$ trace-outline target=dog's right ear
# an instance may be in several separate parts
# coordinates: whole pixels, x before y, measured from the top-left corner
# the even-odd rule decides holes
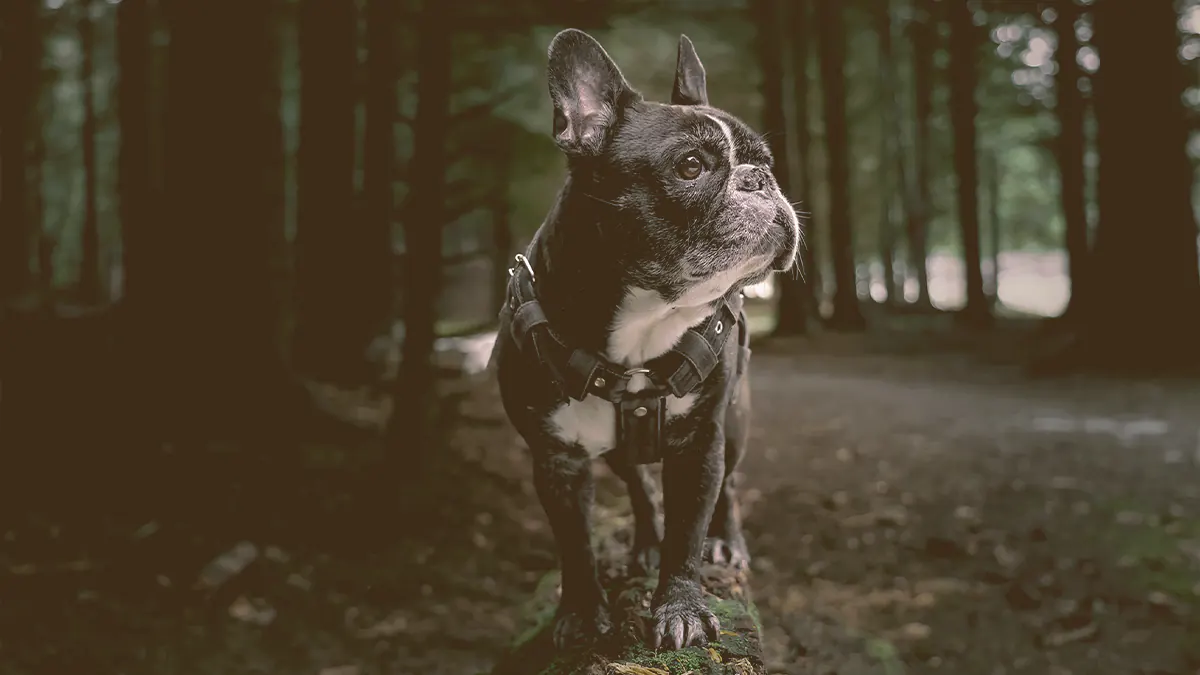
[[[576,29],[566,29],[557,34],[548,47],[548,85],[554,109],[553,133],[556,144],[569,155],[590,156],[598,154],[606,142],[610,128],[616,120],[618,108],[639,96],[626,82],[616,65],[597,41],[587,34]]]

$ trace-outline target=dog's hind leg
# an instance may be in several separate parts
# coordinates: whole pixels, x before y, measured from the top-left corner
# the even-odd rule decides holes
[[[612,626],[603,591],[598,579],[595,555],[590,540],[590,513],[594,495],[594,482],[590,459],[575,457],[543,448],[532,448],[534,455],[534,481],[537,494],[547,515],[559,550],[562,573],[562,592],[553,630],[554,644],[561,648],[611,632]]]
[[[709,528],[704,557],[712,562],[726,564],[738,569],[744,569],[749,566],[750,558],[742,530],[739,500],[737,494],[737,479],[735,472],[748,444],[750,423],[749,373],[743,375],[737,387],[737,392],[727,409],[725,427],[725,465],[724,478]]]
[[[630,460],[611,451],[603,457],[612,471],[623,480],[628,489],[634,518],[634,534],[632,550],[631,569],[635,574],[645,574],[658,568],[660,557],[660,545],[662,537],[662,514],[656,482],[647,467],[633,464]]]

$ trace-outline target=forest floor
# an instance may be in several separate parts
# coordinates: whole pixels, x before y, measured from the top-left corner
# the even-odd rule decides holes
[[[939,318],[877,328],[869,334],[758,341],[752,361],[755,441],[743,466],[742,498],[771,673],[817,675],[920,674],[1191,675],[1200,671],[1200,383],[1182,380],[1136,381],[1081,377],[1031,380],[1012,364],[1024,348],[1022,329],[1006,327],[982,336],[965,333]],[[370,468],[374,445],[307,445],[285,460],[246,459],[248,452],[211,452],[187,465],[165,489],[172,505],[110,514],[96,504],[92,526],[39,518],[5,532],[0,555],[0,673],[258,673],[478,675],[510,641],[521,602],[556,561],[548,528],[535,498],[524,451],[503,417],[494,384],[484,376],[463,386],[450,450],[435,460],[419,519],[360,496],[382,480]],[[605,472],[601,489],[621,491]]]

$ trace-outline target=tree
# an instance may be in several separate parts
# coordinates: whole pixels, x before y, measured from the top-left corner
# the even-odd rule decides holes
[[[917,306],[923,308],[931,307],[928,285],[927,255],[928,251],[927,237],[932,199],[930,185],[932,169],[931,136],[930,131],[932,115],[934,55],[937,35],[932,0],[913,0],[918,16],[910,24],[910,35],[913,51],[912,55],[915,119],[915,127],[912,151],[915,166],[913,207],[909,211],[907,219],[907,243],[909,272],[915,274],[918,287]]]
[[[452,34],[447,3],[440,0],[424,0],[420,17],[416,64],[417,73],[415,129],[412,166],[420,168],[410,176],[410,193],[404,213],[405,255],[403,279],[405,336],[401,351],[401,361],[395,385],[395,408],[389,424],[389,436],[396,447],[390,458],[413,476],[424,463],[424,454],[435,439],[437,405],[433,354],[436,337],[436,312],[440,283],[443,227],[446,220],[446,175],[448,167],[447,144],[450,116]]]
[[[296,320],[294,338],[294,366],[302,372],[326,379],[342,380],[348,358],[361,351],[367,340],[357,345],[350,323],[357,308],[357,269],[362,261],[356,259],[355,232],[361,224],[354,218],[356,15],[355,3],[324,0],[301,0],[299,6],[300,118],[299,148],[297,155],[297,207],[295,249]]]
[[[976,132],[978,75],[977,71],[982,32],[973,22],[972,11],[966,2],[950,2],[947,9],[951,31],[949,43],[950,59],[950,109],[954,140],[954,170],[957,181],[958,217],[962,240],[966,287],[966,304],[962,315],[969,324],[980,325],[988,323],[991,317],[983,283],[981,264],[982,260],[978,197],[979,179]]]
[[[844,7],[837,3],[816,2],[816,18],[818,29],[818,53],[823,95],[828,165],[828,181],[830,197],[830,238],[836,285],[833,310],[829,323],[829,328],[843,330],[862,330],[866,325],[858,302],[849,191],[849,153],[845,96],[845,40]]]
[[[1194,364],[1200,335],[1200,274],[1197,257],[1197,229],[1191,203],[1193,169],[1186,152],[1188,129],[1181,97],[1186,85],[1185,73],[1177,57],[1177,16],[1171,2],[1137,4],[1099,0],[1094,8],[1095,42],[1101,57],[1094,98],[1099,156],[1098,187],[1100,218],[1087,268],[1086,297],[1096,298],[1081,306],[1082,335],[1078,354],[1087,364],[1108,368],[1175,369],[1183,359]]]
[[[239,3],[235,17],[204,0],[174,0],[166,6],[170,32],[165,130],[165,197],[171,211],[156,220],[155,256],[160,258],[154,286],[144,288],[157,337],[151,367],[162,373],[159,390],[170,402],[159,412],[178,425],[174,436],[261,430],[280,420],[284,377],[279,345],[280,305],[273,288],[271,261],[282,239],[282,146],[276,37],[273,28],[274,2]],[[220,35],[219,47],[214,49],[213,36]]]
[[[30,261],[37,223],[33,222],[30,211],[31,185],[28,178],[29,152],[33,135],[33,115],[35,110],[41,49],[41,33],[38,20],[39,2],[0,2],[0,50],[4,51],[0,63],[0,138],[0,301],[5,301],[26,289],[30,281]]]
[[[894,262],[895,258],[895,216],[898,211],[897,198],[907,194],[906,163],[900,151],[900,107],[895,91],[895,69],[892,45],[892,25],[890,0],[876,0],[876,28],[879,38],[879,83],[882,102],[880,109],[882,126],[879,173],[880,179],[880,224],[879,241],[884,283],[886,290],[888,303],[896,304],[902,301],[902,294],[898,294]],[[900,178],[899,186],[892,184],[895,178]],[[893,162],[898,172],[892,175]]]
[[[92,0],[82,0],[78,27],[82,57],[81,78],[83,82],[83,118],[81,143],[83,148],[83,167],[85,190],[82,247],[82,258],[79,285],[81,299],[87,303],[96,303],[102,300],[102,283],[100,265],[99,215],[97,210],[96,171],[96,129],[97,123],[95,111],[94,62],[95,51],[93,7]]]
[[[1056,112],[1059,123],[1059,132],[1056,150],[1061,178],[1060,196],[1065,224],[1065,247],[1068,259],[1068,273],[1071,284],[1070,300],[1064,315],[1070,317],[1086,298],[1087,290],[1086,272],[1089,243],[1085,188],[1085,132],[1084,125],[1085,103],[1079,82],[1084,75],[1077,60],[1080,46],[1076,33],[1076,24],[1081,14],[1081,8],[1072,0],[1064,0],[1056,5],[1059,11],[1056,21],[1058,40],[1055,56],[1058,68],[1055,78]]]
[[[352,329],[352,337],[358,339],[387,328],[387,324],[393,317],[394,286],[393,275],[394,248],[393,239],[396,138],[394,131],[398,113],[397,86],[397,3],[392,0],[368,0],[366,8],[366,38],[367,46],[365,127],[363,137],[364,176],[363,187],[365,206],[357,249],[358,288],[354,289],[359,321]]]
[[[784,84],[787,70],[780,22],[783,18],[778,0],[752,0],[750,5],[751,17],[758,35],[756,42],[758,63],[761,74],[760,84],[763,102],[763,131],[774,158],[774,175],[784,193],[794,193],[794,185],[791,179],[788,152],[788,118]],[[777,306],[776,333],[794,335],[806,333],[805,290],[798,274],[793,272],[789,278],[782,281],[781,296]]]
[[[794,117],[791,126],[795,142],[797,174],[788,186],[792,199],[808,200],[811,189],[811,164],[808,158],[811,141],[808,116],[809,101],[808,97],[809,9],[808,0],[792,0],[786,15],[792,52],[791,71],[793,82],[793,105]],[[797,335],[807,333],[807,319],[810,309],[816,312],[818,304],[815,289],[818,272],[815,257],[815,239],[808,231],[806,219],[801,219],[805,226],[804,247],[800,255],[799,270],[776,277],[778,292],[775,333],[779,335]]]
[[[153,256],[153,241],[147,242],[151,220],[152,196],[150,126],[150,32],[149,0],[123,0],[117,7],[117,79],[116,91],[120,140],[117,176],[122,243],[123,299],[135,314],[144,314],[142,306],[146,284],[153,284],[153,269],[148,267]]]

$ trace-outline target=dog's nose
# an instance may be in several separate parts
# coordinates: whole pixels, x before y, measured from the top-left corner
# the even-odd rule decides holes
[[[761,191],[766,187],[768,180],[765,170],[759,167],[753,165],[745,164],[735,168],[734,175],[734,179],[738,189],[742,191],[752,192]]]

